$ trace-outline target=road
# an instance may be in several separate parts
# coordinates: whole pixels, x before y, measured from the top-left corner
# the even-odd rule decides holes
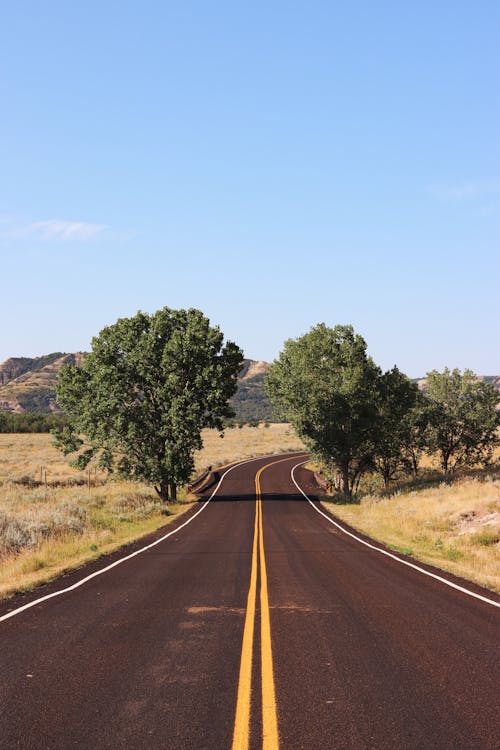
[[[163,541],[65,593],[18,612],[18,608],[77,583],[131,551],[121,551],[38,590],[0,605],[0,748],[51,749],[271,750],[362,749],[469,750],[500,747],[498,641],[500,616],[499,597],[443,573],[445,578],[490,601],[471,596],[358,542],[316,512],[292,481],[291,469],[305,458],[297,454],[251,461],[230,469],[212,499],[187,525],[185,516],[176,523],[183,526]],[[299,466],[294,475],[300,489],[313,496],[310,474]],[[130,549],[140,550],[144,540]]]

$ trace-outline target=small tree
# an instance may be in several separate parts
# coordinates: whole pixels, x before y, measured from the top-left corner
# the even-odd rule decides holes
[[[61,368],[56,398],[70,418],[70,426],[54,435],[55,443],[65,454],[80,451],[74,463],[82,469],[96,456],[101,466],[109,471],[117,470],[123,476],[153,484],[162,501],[176,498],[177,485],[188,482],[194,467],[194,452],[202,447],[201,430],[207,426],[223,430],[223,422],[233,415],[227,401],[236,392],[238,375],[243,359],[241,350],[232,342],[223,343],[223,335],[218,327],[211,327],[207,318],[198,310],[172,310],[166,307],[151,315],[139,312],[134,317],[120,319],[115,324],[105,328],[92,340],[92,351],[79,368],[69,364]]]
[[[384,480],[384,484],[387,489],[391,480],[396,479],[399,472],[408,466],[408,459],[404,451],[404,446],[412,445],[412,431],[411,412],[416,406],[418,395],[418,386],[414,383],[395,366],[392,370],[388,371],[382,375],[379,381],[379,416],[374,463],[375,467]]]
[[[497,407],[500,401],[500,396],[492,384],[480,381],[471,370],[465,370],[462,375],[458,369],[451,371],[447,368],[441,373],[436,371],[428,372],[426,390],[431,406],[431,418],[429,432],[429,451],[439,453],[442,469],[445,474],[451,473],[460,465],[486,464],[491,460],[494,449],[499,443],[497,431],[500,423]]]
[[[341,474],[342,490],[347,496],[351,496],[361,475],[372,463],[378,417],[377,404],[377,386],[380,370],[366,353],[366,342],[349,326],[336,325],[333,329],[320,323],[300,338],[287,340],[278,360],[273,363],[266,381],[266,389],[275,407],[281,415],[292,423],[300,436],[316,456],[332,471],[337,467]]]

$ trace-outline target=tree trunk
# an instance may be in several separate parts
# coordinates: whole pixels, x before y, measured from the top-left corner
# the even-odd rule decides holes
[[[362,475],[363,474],[359,473],[356,478],[354,482],[353,480],[352,487],[352,494],[356,495],[357,494]]]
[[[448,453],[442,452],[442,465],[443,471],[445,475],[448,475],[449,471],[449,457],[450,457]]]
[[[351,489],[349,483],[349,476],[348,465],[343,465],[340,470],[341,471],[342,493],[350,498],[352,494]]]
[[[171,483],[170,486],[170,494],[172,502],[176,503],[177,499],[177,487],[176,483]]]
[[[159,487],[155,486],[155,490],[162,502],[167,503],[169,502],[169,484],[166,482],[161,482]]]

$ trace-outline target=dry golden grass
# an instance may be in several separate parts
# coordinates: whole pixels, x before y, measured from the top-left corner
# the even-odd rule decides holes
[[[85,472],[78,472],[70,466],[71,457],[65,458],[61,452],[51,446],[51,436],[46,434],[0,434],[0,493],[2,485],[27,477],[39,482],[43,466],[43,479],[46,471],[48,483],[71,481],[84,483],[87,476]],[[256,428],[247,426],[227,429],[222,439],[216,430],[203,430],[204,447],[196,456],[196,471],[201,471],[208,465],[220,466],[230,462],[268,453],[302,450],[303,445],[289,424],[270,424],[269,427],[260,426]],[[98,480],[104,479],[104,474],[97,474]],[[3,498],[0,494],[0,507]]]
[[[84,473],[75,471],[70,465],[70,459],[66,458],[57,450],[51,446],[51,436],[46,434],[0,434],[0,487],[6,483],[20,480],[24,477],[40,480],[40,475],[41,468],[47,471],[47,479],[49,483],[56,481],[77,480],[84,481],[85,477]]]
[[[325,506],[340,518],[359,530],[399,551],[500,592],[500,479],[492,470],[490,476],[462,478],[450,484],[443,482],[435,486],[387,496],[371,495],[362,498],[359,504],[353,504],[325,501]]]
[[[198,472],[203,470],[207,465],[220,466],[238,460],[271,453],[283,453],[288,451],[303,450],[304,446],[289,424],[270,424],[267,428],[262,424],[258,427],[251,427],[233,428],[226,430],[224,438],[220,438],[218,432],[206,429],[203,433],[204,448],[196,457],[196,468]]]
[[[0,434],[0,598],[51,579],[67,569],[76,567],[135,539],[164,525],[192,506],[184,490],[179,491],[179,504],[169,507],[170,519],[164,515],[165,510],[152,488],[142,484],[106,479],[103,473],[91,474],[91,488],[87,486],[88,475],[71,468],[69,459],[51,446],[51,436],[44,434]],[[274,424],[268,427],[227,429],[224,439],[211,429],[203,432],[204,448],[196,457],[196,470],[203,471],[208,465],[217,466],[258,455],[302,449],[302,445],[288,425]]]

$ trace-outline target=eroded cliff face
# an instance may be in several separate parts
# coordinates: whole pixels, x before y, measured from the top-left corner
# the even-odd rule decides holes
[[[264,361],[257,361],[245,359],[243,363],[243,367],[239,377],[241,381],[249,380],[258,376],[263,376],[267,374],[270,368],[270,364]]]
[[[0,387],[11,381],[28,371],[34,360],[29,358],[11,358],[0,364]]]
[[[0,365],[0,387],[26,374],[37,372],[67,357],[70,362],[72,357],[85,356],[83,353],[69,354],[62,352],[56,352],[49,354],[34,358],[22,357],[17,357],[9,358]]]
[[[58,352],[36,358],[10,358],[0,365],[0,411],[12,413],[34,412],[55,413],[61,411],[55,400],[55,392],[59,370],[64,364],[71,363],[80,366],[86,356],[84,352],[70,353],[62,353]]]

